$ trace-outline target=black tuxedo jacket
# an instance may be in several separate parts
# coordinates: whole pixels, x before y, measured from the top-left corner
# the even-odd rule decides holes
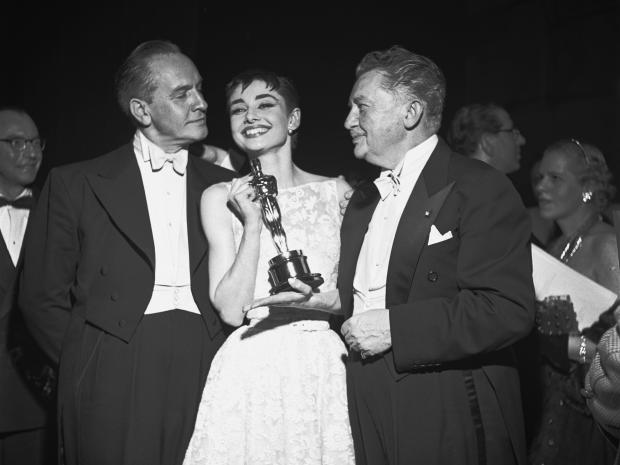
[[[446,396],[466,402],[463,383],[454,383],[454,370],[472,374],[475,387],[494,391],[517,457],[524,461],[525,453],[523,425],[518,378],[511,347],[516,341],[528,334],[534,323],[534,295],[529,244],[530,230],[529,218],[518,194],[506,176],[485,164],[456,154],[440,139],[414,188],[399,222],[389,261],[387,276],[386,306],[390,311],[392,349],[382,356],[395,383],[406,377],[417,377],[410,384],[418,386],[404,400],[420,412],[434,411],[433,417],[394,420],[409,429],[414,442],[428,440],[429,447],[442,447],[440,437],[463,436],[460,425],[473,423],[468,419],[455,419]],[[342,224],[342,243],[338,285],[345,317],[353,312],[353,279],[361,246],[379,197],[374,184],[370,183],[353,194]],[[428,245],[429,234],[432,224],[443,234],[452,233],[452,239]],[[425,456],[421,455],[431,463],[440,463],[436,457]],[[431,396],[419,397],[418,392],[433,392]]]
[[[33,387],[24,379],[24,374],[18,370],[9,352],[13,345],[11,339],[18,335],[11,333],[16,329],[15,320],[21,317],[18,313],[17,300],[17,278],[22,259],[18,260],[17,266],[14,265],[6,245],[5,239],[0,236],[0,434],[5,432],[25,430],[42,427],[47,423],[47,408],[35,394]],[[38,347],[31,347],[32,352],[37,351]],[[21,326],[19,330],[25,330]]]
[[[125,341],[130,340],[142,318],[151,296],[154,284],[155,252],[144,188],[132,145],[128,144],[108,154],[91,160],[52,169],[44,185],[36,210],[32,213],[24,250],[23,270],[20,282],[19,301],[32,333],[52,359],[60,362],[59,385],[59,408],[70,401],[80,359],[80,336],[86,323]],[[209,300],[208,253],[206,241],[199,218],[199,202],[203,190],[214,183],[231,180],[235,173],[189,155],[187,167],[187,225],[192,292],[212,341],[214,355],[222,340],[222,325]]]

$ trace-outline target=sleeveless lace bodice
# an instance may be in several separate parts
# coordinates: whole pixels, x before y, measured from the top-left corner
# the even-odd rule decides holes
[[[344,360],[347,352],[342,340],[329,326],[327,313],[287,308],[275,307],[248,311],[249,324],[237,328],[227,339],[213,360],[198,411],[195,429],[183,463],[189,465],[354,465],[354,453],[347,407],[347,392]],[[324,280],[321,291],[335,289],[339,256],[341,215],[336,180],[327,180],[281,190],[277,198],[289,249],[301,249],[306,256],[311,272],[321,274]],[[269,295],[268,261],[277,254],[270,232],[265,226],[261,233],[261,248],[257,274],[255,296],[261,297]],[[238,248],[243,230],[243,225],[233,216],[233,233]]]
[[[331,179],[326,181],[313,182],[298,186],[279,190],[277,198],[282,217],[282,225],[287,237],[289,250],[301,250],[307,257],[307,263],[312,273],[320,273],[325,282],[319,287],[322,292],[335,289],[336,283],[340,244],[339,231],[342,217],[340,209],[336,180]],[[269,295],[270,287],[268,280],[268,262],[278,253],[268,228],[263,226],[261,233],[260,255],[257,268],[255,297],[263,297]],[[236,247],[239,247],[243,231],[243,224],[231,213],[233,220],[233,231]],[[254,309],[247,314],[250,319],[264,318],[268,313],[268,308]]]

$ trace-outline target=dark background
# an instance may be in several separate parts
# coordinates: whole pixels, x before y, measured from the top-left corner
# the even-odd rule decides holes
[[[301,93],[302,126],[296,160],[301,167],[325,175],[349,174],[357,170],[362,176],[374,175],[373,170],[353,157],[351,140],[343,127],[355,66],[366,52],[398,44],[433,59],[447,75],[448,95],[442,135],[457,108],[466,103],[493,101],[505,107],[526,138],[521,171],[510,176],[528,205],[533,203],[529,182],[529,169],[547,145],[558,138],[571,137],[592,143],[602,149],[617,179],[620,175],[620,94],[618,14],[618,0],[563,0],[517,1],[503,0],[411,2],[315,3],[256,3],[250,7],[241,3],[180,0],[164,5],[143,1],[112,1],[80,6],[20,6],[5,15],[2,28],[3,65],[0,71],[0,103],[22,105],[31,113],[48,144],[38,184],[52,166],[92,158],[129,141],[133,129],[115,105],[112,76],[122,61],[139,42],[156,38],[172,40],[194,60],[205,81],[205,96],[209,104],[208,123],[210,132],[206,142],[226,148],[232,146],[224,106],[224,85],[236,72],[259,65],[291,76]]]

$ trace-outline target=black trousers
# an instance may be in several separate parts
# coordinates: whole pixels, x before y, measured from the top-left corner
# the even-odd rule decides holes
[[[55,438],[51,428],[47,427],[23,431],[4,433],[0,433],[0,465],[53,465],[57,463],[57,459],[55,445]]]
[[[471,376],[478,388],[474,395],[479,405],[477,419],[472,413],[470,397],[463,372],[456,369],[444,374],[440,377],[433,374],[413,374],[398,381],[394,379],[381,356],[362,361],[357,352],[351,352],[347,364],[347,379],[349,410],[357,465],[404,465],[414,463],[442,465],[515,465],[516,461],[508,434],[492,388],[481,378],[483,374],[479,369]],[[475,426],[477,422],[483,430],[483,436],[478,438]]]
[[[201,316],[181,310],[174,310],[145,316],[131,340],[127,343],[88,325],[83,334],[80,369],[76,380],[75,403],[60,420],[61,424],[64,460],[69,465],[174,465],[181,464],[193,430],[198,407],[214,348]]]

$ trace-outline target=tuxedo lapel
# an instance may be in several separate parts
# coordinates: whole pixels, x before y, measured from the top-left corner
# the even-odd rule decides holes
[[[138,166],[131,145],[127,145],[112,154],[105,164],[101,165],[98,173],[87,176],[94,193],[101,203],[113,222],[144,255],[154,270],[155,256],[154,245],[144,187]]]
[[[26,230],[22,239],[22,246],[19,253],[18,260],[16,266],[17,269],[21,268],[21,265],[23,261],[24,253],[24,246],[26,239],[27,230]],[[39,189],[33,186],[31,188],[32,194],[34,201],[34,206],[36,206],[40,193]],[[27,222],[29,222],[31,218],[30,214],[31,215],[34,211],[34,207],[30,211]]]
[[[4,238],[0,233],[0,289],[3,293],[7,291],[13,280],[16,269],[13,263]]]
[[[351,315],[352,309],[352,293],[354,276],[359,255],[368,226],[379,199],[379,194],[373,183],[367,183],[358,190],[351,199],[342,222],[341,231],[341,250],[339,266],[339,285],[342,307],[347,317]]]
[[[420,178],[415,187],[400,220],[393,244],[389,262],[386,289],[386,304],[388,308],[392,305],[402,301],[409,295],[413,278],[418,261],[423,248],[427,242],[430,229],[442,205],[455,183],[448,184],[439,192],[429,197],[424,179]]]
[[[187,223],[188,243],[191,274],[195,271],[205,257],[207,247],[206,240],[200,220],[200,201],[204,188],[209,184],[207,180],[203,178],[202,174],[196,165],[194,158],[191,155],[188,159],[187,180]]]
[[[446,198],[454,186],[454,182],[447,183],[447,176],[450,151],[440,139],[419,178],[406,205],[398,225],[391,252],[388,268],[386,288],[386,306],[394,305],[407,299],[411,291],[411,285],[420,255],[427,243],[430,230]]]

